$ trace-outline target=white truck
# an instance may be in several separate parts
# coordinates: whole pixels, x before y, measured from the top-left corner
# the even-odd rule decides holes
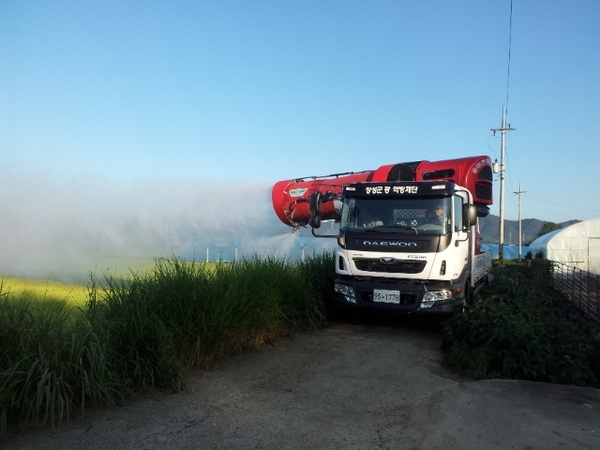
[[[477,218],[487,216],[492,199],[492,164],[487,155],[434,162],[424,161],[383,166],[376,170],[282,181],[274,185],[272,196],[275,212],[284,223],[296,227],[310,225],[316,237],[336,237],[338,245],[335,256],[336,279],[334,288],[336,305],[347,308],[383,310],[410,313],[449,314],[469,302],[471,297],[490,280],[491,252],[481,252]],[[315,233],[322,221],[332,219],[339,223],[339,233],[327,235]]]

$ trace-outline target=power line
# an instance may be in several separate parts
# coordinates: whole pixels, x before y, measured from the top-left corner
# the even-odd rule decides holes
[[[513,0],[510,0],[510,8],[509,31],[509,35],[508,58],[507,70],[506,91],[506,114],[508,117],[509,94],[509,90],[510,68],[511,57],[512,37],[512,28],[513,6]]]
[[[509,99],[510,77],[511,56],[512,44],[512,33],[513,11],[513,0],[510,0],[509,28],[508,58],[507,65],[506,91],[506,114],[507,120],[509,113]],[[506,167],[509,174],[509,180],[512,188],[513,188],[512,178],[510,175],[513,175],[509,169],[508,161],[506,161]],[[509,159],[508,152],[505,156]],[[508,121],[508,127],[510,127],[510,121]]]
[[[509,36],[507,72],[506,89],[506,104],[502,108],[502,120],[500,128],[492,128],[491,130],[495,133],[500,130],[501,134],[501,149],[499,169],[500,179],[499,212],[499,242],[498,257],[501,262],[503,258],[504,234],[504,183],[506,167],[505,158],[505,139],[506,131],[516,130],[515,128],[511,128],[510,123],[506,124],[506,117],[508,109],[510,71],[510,67],[512,40],[512,26],[513,4],[512,0],[510,0]]]
[[[568,208],[583,210],[587,211],[600,212],[600,209],[596,209],[579,207],[552,202],[545,200],[540,199],[529,196],[523,196],[527,198],[545,203]]]

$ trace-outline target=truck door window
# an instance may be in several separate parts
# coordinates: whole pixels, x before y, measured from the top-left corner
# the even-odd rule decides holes
[[[340,223],[340,230],[343,231],[347,230],[350,227],[355,227],[356,225],[357,208],[356,207],[356,199],[350,198],[345,198],[342,207],[342,213]]]
[[[464,199],[458,196],[454,196],[454,231],[463,231],[463,205]]]

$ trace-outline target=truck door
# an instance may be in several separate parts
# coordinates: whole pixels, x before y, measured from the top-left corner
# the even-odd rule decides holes
[[[463,222],[463,213],[466,200],[462,197],[456,194],[453,198],[453,223],[454,245],[456,248],[455,256],[459,259],[451,266],[456,267],[456,272],[451,275],[457,278],[463,274],[457,273],[459,269],[462,269],[469,266],[469,244],[470,232],[469,228],[465,228]]]

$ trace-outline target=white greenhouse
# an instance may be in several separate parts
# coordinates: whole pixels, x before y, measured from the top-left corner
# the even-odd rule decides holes
[[[544,235],[540,237],[530,244],[529,249],[533,257],[541,254],[542,258],[562,263],[586,271],[596,274],[600,274],[600,218],[596,218],[580,222]]]

